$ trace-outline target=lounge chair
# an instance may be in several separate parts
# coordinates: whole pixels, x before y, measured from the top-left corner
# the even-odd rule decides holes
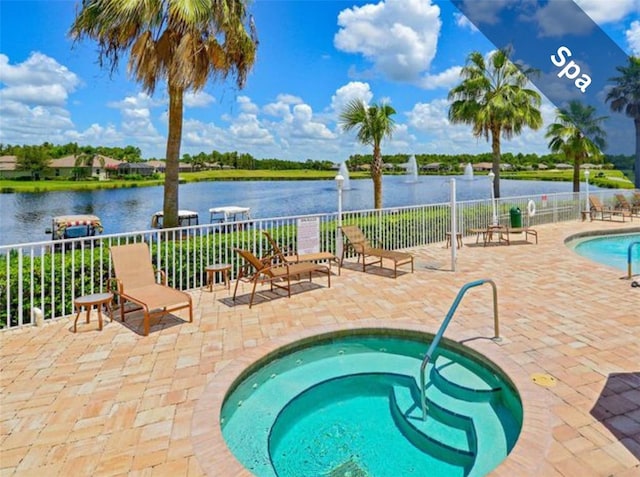
[[[613,217],[617,216],[621,217],[624,223],[625,217],[631,217],[631,213],[632,212],[618,209],[613,209],[605,207],[601,201],[597,196],[589,195],[590,210],[591,220],[593,220],[599,216],[600,220],[613,220]]]
[[[142,308],[144,315],[144,336],[149,334],[151,316],[163,315],[169,312],[189,308],[189,322],[193,322],[193,311],[191,295],[166,285],[166,273],[155,270],[151,261],[149,247],[145,242],[124,245],[114,246],[110,248],[111,259],[115,276],[110,282],[116,282],[116,289],[112,291],[120,297],[121,320],[125,322],[125,313]],[[133,302],[141,308],[125,311],[125,301]],[[158,283],[155,278],[159,273],[162,283]]]
[[[635,206],[629,202],[623,194],[615,194],[616,204],[615,208],[618,210],[629,211],[631,215],[640,215],[640,205]]]
[[[372,247],[361,229],[357,225],[341,226],[341,230],[346,242],[342,252],[341,263],[344,260],[345,252],[349,249],[356,253],[358,257],[358,263],[362,257],[363,271],[366,271],[366,267],[370,265],[379,264],[383,267],[383,259],[392,261],[394,266],[394,278],[396,278],[398,266],[410,264],[412,274],[414,270],[414,256],[408,253],[389,250],[379,247]],[[367,258],[372,258],[375,260],[367,262]]]
[[[267,230],[262,232],[268,241],[271,249],[268,254],[274,257],[282,263],[286,263],[288,264],[310,262],[315,263],[322,262],[327,264],[331,271],[331,262],[338,262],[338,272],[340,275],[340,262],[338,258],[330,252],[322,252],[302,254],[294,253],[284,253],[278,244]]]
[[[291,295],[291,280],[300,279],[301,276],[308,275],[311,282],[313,272],[326,273],[328,280],[328,287],[331,286],[330,280],[331,274],[329,267],[325,265],[314,263],[274,263],[269,260],[259,258],[249,251],[236,248],[235,251],[245,262],[239,271],[234,290],[233,299],[235,302],[239,282],[242,280],[252,283],[252,290],[249,305],[251,309],[258,282],[269,283],[272,292],[274,287],[286,290],[289,298]]]

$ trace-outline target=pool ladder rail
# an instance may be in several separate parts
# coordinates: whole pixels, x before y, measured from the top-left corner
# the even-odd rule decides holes
[[[627,278],[630,279],[633,277],[632,270],[632,250],[635,245],[640,245],[640,241],[636,241],[629,244],[627,252],[627,260],[628,274]],[[631,285],[633,287],[640,287],[640,281],[633,281]]]
[[[425,374],[426,368],[442,338],[444,333],[450,322],[458,306],[467,290],[488,283],[492,286],[493,292],[494,326],[494,340],[500,341],[499,328],[499,322],[497,296],[497,288],[494,281],[490,279],[481,279],[467,283],[461,287],[454,301],[427,351],[426,355],[422,362],[420,372],[420,389],[421,395],[422,417],[425,421],[427,416]]]

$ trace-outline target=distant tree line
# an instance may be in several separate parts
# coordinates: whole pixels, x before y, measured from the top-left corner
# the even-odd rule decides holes
[[[128,162],[146,162],[142,159],[140,149],[134,146],[118,147],[107,147],[79,146],[75,143],[55,145],[46,142],[41,145],[8,145],[0,144],[0,155],[13,155],[17,157],[19,170],[30,170],[33,178],[41,177],[51,160],[70,155],[75,155],[80,158],[91,158],[96,154]],[[183,154],[180,162],[191,165],[194,171],[216,168],[228,168],[248,170],[331,170],[336,168],[336,164],[343,161],[314,160],[296,161],[272,158],[258,159],[247,153],[231,152],[220,152],[215,150],[210,153],[201,152],[195,155]],[[460,172],[466,163],[492,162],[492,152],[478,154],[415,154],[417,165],[422,168],[429,164],[438,163],[440,171]],[[533,153],[502,153],[502,162],[511,165],[514,170],[537,168],[540,163],[552,169],[556,164],[564,162],[570,163],[563,154],[550,154],[540,155]],[[632,171],[634,158],[630,156],[606,156],[605,161],[617,169],[624,171]],[[354,154],[344,161],[352,171],[372,163],[372,154]],[[403,154],[383,155],[383,162],[398,167],[407,162],[412,154]]]
[[[25,154],[25,149],[28,153],[35,154],[50,159],[56,159],[72,155],[100,155],[128,162],[142,162],[141,150],[137,147],[129,145],[125,147],[106,147],[80,146],[76,143],[70,143],[63,145],[56,145],[46,142],[42,144],[33,146],[23,145],[10,145],[0,144],[0,155],[11,155],[19,157]]]

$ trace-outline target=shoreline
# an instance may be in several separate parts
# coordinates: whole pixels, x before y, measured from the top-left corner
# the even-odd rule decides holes
[[[86,180],[80,181],[60,180],[21,181],[17,180],[0,179],[0,194],[18,193],[73,192],[160,186],[164,186],[164,179],[134,180],[126,180],[120,179],[99,181],[95,180]],[[334,180],[337,171],[296,170],[217,170],[213,171],[189,172],[181,174],[179,183],[183,184],[196,182],[271,181],[295,181]],[[573,177],[573,170],[548,170],[544,171],[533,171],[501,172],[501,179],[553,181],[571,182]],[[608,188],[633,189],[633,184],[619,170],[601,170],[590,178],[590,184],[600,187]],[[350,180],[370,179],[370,174],[366,171],[355,171],[350,173]],[[420,174],[420,176],[459,176],[459,173]],[[384,176],[392,176],[405,175],[391,173]],[[485,173],[476,173],[476,175],[485,176]]]

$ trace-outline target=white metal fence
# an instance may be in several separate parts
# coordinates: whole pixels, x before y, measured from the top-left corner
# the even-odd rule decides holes
[[[151,230],[61,241],[52,241],[0,246],[0,328],[12,328],[34,323],[33,308],[42,310],[46,319],[59,318],[73,313],[73,297],[105,291],[112,272],[108,249],[111,245],[144,241],[150,244],[153,262],[157,268],[165,270],[170,285],[182,289],[193,289],[204,285],[206,280],[205,266],[215,263],[228,263],[232,265],[231,279],[235,277],[241,263],[234,252],[234,248],[248,249],[260,257],[268,252],[268,244],[261,231],[267,230],[284,249],[297,250],[297,220],[303,217],[291,216],[221,224],[209,224],[177,229]],[[342,212],[342,224],[358,224],[369,238],[379,242],[389,249],[404,249],[444,241],[451,224],[450,202],[417,206]],[[512,209],[519,209],[523,227],[580,219],[580,211],[585,209],[585,194],[562,193],[530,197],[513,197],[496,199],[496,210],[500,224],[510,223]],[[477,200],[457,203],[457,229],[467,236],[469,229],[485,227],[491,223],[493,212],[490,200]],[[320,250],[336,253],[337,211],[308,217],[318,217],[320,224]],[[616,190],[595,192],[605,204],[613,206]],[[533,199],[536,214],[530,217],[526,209]]]

